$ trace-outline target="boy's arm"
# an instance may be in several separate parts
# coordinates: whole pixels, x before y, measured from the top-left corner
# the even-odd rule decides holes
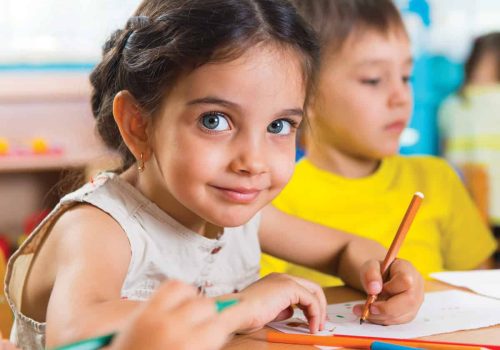
[[[493,258],[489,258],[487,259],[476,267],[475,269],[478,270],[487,269],[491,269],[495,268],[495,262]]]
[[[262,251],[282,259],[320,271],[338,276],[343,279],[345,283],[358,289],[362,289],[359,272],[363,263],[370,259],[383,261],[387,250],[377,242],[300,219],[280,211],[269,204],[262,212],[262,221],[259,233]]]

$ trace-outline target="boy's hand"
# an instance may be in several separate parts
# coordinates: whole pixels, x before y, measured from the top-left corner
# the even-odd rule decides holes
[[[323,330],[326,316],[326,298],[320,286],[310,281],[304,279],[283,274],[270,274],[249,286],[239,293],[240,304],[235,306],[234,310],[241,309],[241,314],[247,319],[241,320],[242,329],[246,332],[254,331],[261,328],[271,321],[283,320],[292,316],[293,312],[291,306],[296,305],[303,310],[308,320],[311,333],[315,333],[319,330]]]
[[[424,299],[424,285],[422,277],[411,263],[405,260],[400,259],[396,259],[390,267],[387,281],[383,285],[380,269],[380,262],[371,260],[364,264],[361,270],[361,281],[364,289],[367,294],[379,294],[377,300],[371,305],[368,320],[374,323],[386,325],[399,324],[408,322],[414,319]],[[357,316],[361,316],[364,305],[357,305],[352,309]]]

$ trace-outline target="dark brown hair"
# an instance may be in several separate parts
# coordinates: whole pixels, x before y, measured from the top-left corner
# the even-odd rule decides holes
[[[351,34],[359,30],[373,29],[383,34],[385,34],[394,29],[399,30],[406,34],[406,30],[399,11],[391,0],[292,0],[292,1],[306,20],[310,23],[315,30],[318,36],[322,50],[334,53],[338,52]]]
[[[108,146],[119,151],[124,159],[124,169],[136,161],[124,144],[112,114],[112,106],[115,95],[122,90],[128,90],[136,99],[141,109],[148,115],[153,115],[179,76],[207,63],[235,59],[251,46],[263,42],[271,42],[297,53],[302,61],[304,81],[308,92],[314,84],[313,80],[318,63],[319,51],[314,33],[298,14],[293,6],[287,0],[146,0],[141,3],[134,16],[129,19],[125,27],[114,32],[103,47],[103,58],[91,74],[90,79],[93,89],[91,100],[93,113],[97,122],[97,130]]]
[[[500,32],[493,32],[491,33],[477,37],[474,41],[471,52],[465,63],[464,71],[465,75],[463,84],[460,90],[462,94],[465,86],[470,83],[472,76],[474,70],[479,62],[485,54],[492,54],[495,56],[496,64],[496,78],[499,83],[500,81]]]

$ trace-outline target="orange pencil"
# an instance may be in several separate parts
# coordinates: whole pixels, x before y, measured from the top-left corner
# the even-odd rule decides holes
[[[398,345],[421,348],[431,350],[483,350],[487,349],[494,350],[498,350],[500,347],[495,346],[445,342],[437,342],[414,339],[409,340],[389,338],[378,338],[347,336],[319,336],[303,334],[291,334],[272,331],[268,331],[266,337],[268,342],[292,344],[305,345],[333,346],[357,349],[370,349],[372,342],[380,341],[391,344]]]
[[[416,192],[413,197],[407,210],[400,225],[382,264],[381,269],[383,279],[397,255],[405,237],[424,197],[423,193]],[[368,318],[370,305],[377,300],[377,295],[369,295],[363,309],[362,315],[360,319],[360,325]]]

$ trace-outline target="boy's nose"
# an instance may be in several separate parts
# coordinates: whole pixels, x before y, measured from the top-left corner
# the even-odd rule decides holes
[[[389,103],[391,107],[398,107],[410,105],[412,100],[411,93],[411,88],[406,84],[402,82],[398,82],[400,83],[395,83],[391,92]]]

